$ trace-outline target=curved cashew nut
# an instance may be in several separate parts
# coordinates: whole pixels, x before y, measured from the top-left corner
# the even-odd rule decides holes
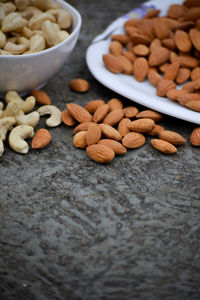
[[[37,110],[41,116],[49,114],[52,115],[46,121],[46,125],[50,127],[55,127],[62,123],[61,116],[61,112],[56,106],[52,105],[45,105],[43,106],[42,106]]]
[[[22,17],[28,20],[32,17],[42,13],[42,11],[36,7],[32,6],[28,6],[25,11],[22,11],[21,13]]]
[[[33,110],[34,106],[35,108],[36,100],[34,96],[28,96],[23,102],[22,106],[21,108],[24,113],[28,113]]]
[[[9,136],[9,144],[12,149],[16,152],[23,154],[27,153],[29,150],[29,146],[28,144],[24,139],[33,137],[34,133],[34,130],[32,126],[26,125],[19,125],[12,129],[12,130]]]
[[[33,36],[34,32],[26,26],[22,29],[22,31],[21,32],[24,37],[28,39],[32,38],[30,37]]]
[[[34,127],[38,124],[40,117],[39,113],[36,111],[30,113],[25,115],[24,112],[22,112],[18,115],[15,117],[16,121],[16,124],[19,125],[28,125]]]
[[[10,1],[3,1],[6,2],[6,3],[1,4],[1,7],[4,11],[6,15],[10,13],[15,11],[16,10],[16,6]]]
[[[4,49],[4,50],[9,52],[15,55],[18,55],[23,53],[26,49],[26,45],[22,44],[16,44],[9,41],[5,44]]]
[[[3,112],[3,117],[14,116],[18,115],[21,109],[21,103],[20,105],[19,101],[15,100],[13,101],[8,103],[4,111]]]
[[[55,9],[59,7],[60,7],[59,3],[54,2],[56,1],[48,0],[31,0],[31,4],[35,6],[43,11],[45,11],[51,9]]]
[[[4,151],[4,145],[2,140],[0,138],[0,157],[1,157]]]
[[[23,104],[23,100],[16,91],[11,90],[7,92],[5,96],[5,99],[7,103],[11,102],[15,100],[15,101],[19,101],[22,105]]]
[[[0,29],[0,48],[3,48],[5,46],[6,42],[6,36]]]
[[[13,55],[13,54],[7,51],[1,50],[0,48],[0,55]]]
[[[10,32],[15,31],[22,28],[27,25],[27,20],[23,18],[22,17],[19,13],[14,12],[10,12],[5,18],[2,23],[2,29],[0,29],[4,32]]]
[[[56,45],[61,42],[60,41],[59,30],[58,32],[57,26],[55,26],[53,25],[55,24],[48,20],[47,19],[44,23],[43,21],[41,28],[43,32],[44,37],[48,46],[51,47]]]
[[[43,36],[38,34],[33,35],[30,39],[30,53],[37,52],[41,51],[45,49],[46,44],[45,40]]]
[[[25,10],[27,7],[29,3],[29,0],[14,0],[14,2],[16,6],[17,9],[21,10]]]
[[[3,106],[4,106],[3,102],[0,101],[0,110],[3,110]]]
[[[60,29],[65,29],[65,30],[69,28],[72,24],[72,17],[69,13],[69,12],[63,9],[59,8],[60,9],[51,9],[45,12],[47,12],[47,13],[52,15],[56,17],[57,22]]]
[[[28,27],[32,30],[37,30],[41,28],[41,25],[44,21],[49,20],[53,22],[57,21],[56,20],[52,15],[46,13],[43,13],[36,15],[31,18],[28,22]]]
[[[0,138],[3,142],[6,138],[7,132],[13,128],[13,126],[16,122],[15,118],[13,117],[5,117],[1,119],[0,120]]]
[[[27,51],[28,48],[29,50],[30,45],[30,41],[26,38],[22,36],[21,36],[17,38],[17,43],[20,44],[25,45]]]

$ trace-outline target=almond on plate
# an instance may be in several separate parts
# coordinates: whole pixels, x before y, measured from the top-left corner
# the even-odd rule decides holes
[[[160,80],[157,85],[156,94],[157,96],[164,97],[166,96],[168,91],[172,89],[175,89],[176,87],[176,86],[175,82],[171,80],[163,79],[164,80]]]
[[[133,74],[135,78],[138,82],[140,82],[144,81],[147,76],[148,72],[148,62],[146,58],[142,57],[138,57],[134,62],[133,67]]]
[[[116,56],[112,54],[104,54],[103,57],[103,61],[107,69],[111,72],[117,74],[122,72],[123,68],[122,64],[121,64]]]
[[[104,164],[109,163],[114,159],[115,155],[114,151],[109,147],[105,145],[101,144],[93,144],[95,145],[91,145],[86,148],[86,152],[89,157],[93,160],[100,163]]]

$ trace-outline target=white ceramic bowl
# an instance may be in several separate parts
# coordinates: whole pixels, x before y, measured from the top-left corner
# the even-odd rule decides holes
[[[48,80],[65,64],[76,44],[79,34],[81,26],[82,21],[81,16],[77,10],[73,7],[67,3],[61,0],[56,1],[60,3],[62,8],[68,10],[72,17],[73,21],[72,31],[69,37],[65,40],[59,44],[51,48],[42,51],[37,53],[22,55],[0,55],[0,95],[4,95],[7,91],[11,90],[15,90],[21,95],[26,94],[33,89],[38,89],[45,85]]]

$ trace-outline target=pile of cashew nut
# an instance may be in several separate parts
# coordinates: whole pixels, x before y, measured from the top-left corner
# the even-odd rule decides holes
[[[68,38],[72,23],[72,17],[69,12],[61,8],[59,3],[51,0],[14,0],[10,1],[2,0],[0,2],[0,55],[14,55],[29,54],[42,51],[46,49],[54,46]]]
[[[6,106],[4,110],[4,103],[0,101],[0,157],[4,151],[4,141],[8,138],[9,146],[16,152],[23,154],[27,153],[29,150],[29,146],[25,139],[28,138],[32,138],[34,135],[34,129],[38,123],[41,116],[46,115],[50,115],[47,119],[45,124],[49,127],[55,127],[61,124],[61,112],[56,106],[52,105],[46,105],[40,106],[37,110],[33,111],[36,104],[36,100],[34,96],[28,96],[24,101],[16,91],[8,91],[5,96]]]

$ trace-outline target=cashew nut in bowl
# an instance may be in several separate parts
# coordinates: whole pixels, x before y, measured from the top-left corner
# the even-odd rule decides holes
[[[27,7],[29,3],[29,0],[14,0],[14,2],[16,6],[17,9],[21,10],[25,10]]]
[[[23,154],[26,154],[29,150],[29,146],[28,144],[24,139],[33,137],[34,133],[34,130],[32,126],[26,125],[19,125],[12,129],[12,130],[9,136],[9,144],[12,149],[16,152]]]
[[[2,111],[4,106],[3,102],[0,101],[0,111]]]
[[[25,115],[23,111],[20,114],[15,117],[16,121],[16,124],[19,125],[28,125],[34,127],[38,124],[40,117],[39,113],[36,111],[34,111],[30,113]]]
[[[3,142],[6,138],[7,132],[13,128],[13,126],[16,122],[15,118],[13,117],[5,117],[1,119],[0,120],[0,138]]]
[[[5,45],[4,48],[4,50],[10,52],[11,54],[18,55],[23,53],[26,49],[26,45],[22,44],[16,44],[8,41]]]
[[[33,35],[30,39],[30,48],[29,52],[32,53],[41,51],[45,49],[46,43],[44,37],[38,34]]]
[[[31,1],[31,5],[33,5],[42,10],[43,11],[50,9],[53,9],[51,8],[55,9],[60,7],[59,3],[54,2],[56,1],[48,0],[31,0],[30,3]]]
[[[52,15],[46,13],[43,13],[36,15],[31,18],[28,22],[28,27],[32,30],[37,30],[41,28],[41,25],[44,21],[49,20],[53,22],[57,21],[56,20]]]
[[[0,29],[4,32],[10,32],[18,30],[22,28],[27,25],[28,21],[22,17],[19,13],[14,12],[10,12],[5,18],[2,23],[2,29]]]
[[[50,127],[55,127],[61,124],[62,120],[61,119],[61,112],[56,106],[52,105],[46,105],[42,106],[37,110],[41,116],[49,114],[51,115],[46,121],[46,125]]]

